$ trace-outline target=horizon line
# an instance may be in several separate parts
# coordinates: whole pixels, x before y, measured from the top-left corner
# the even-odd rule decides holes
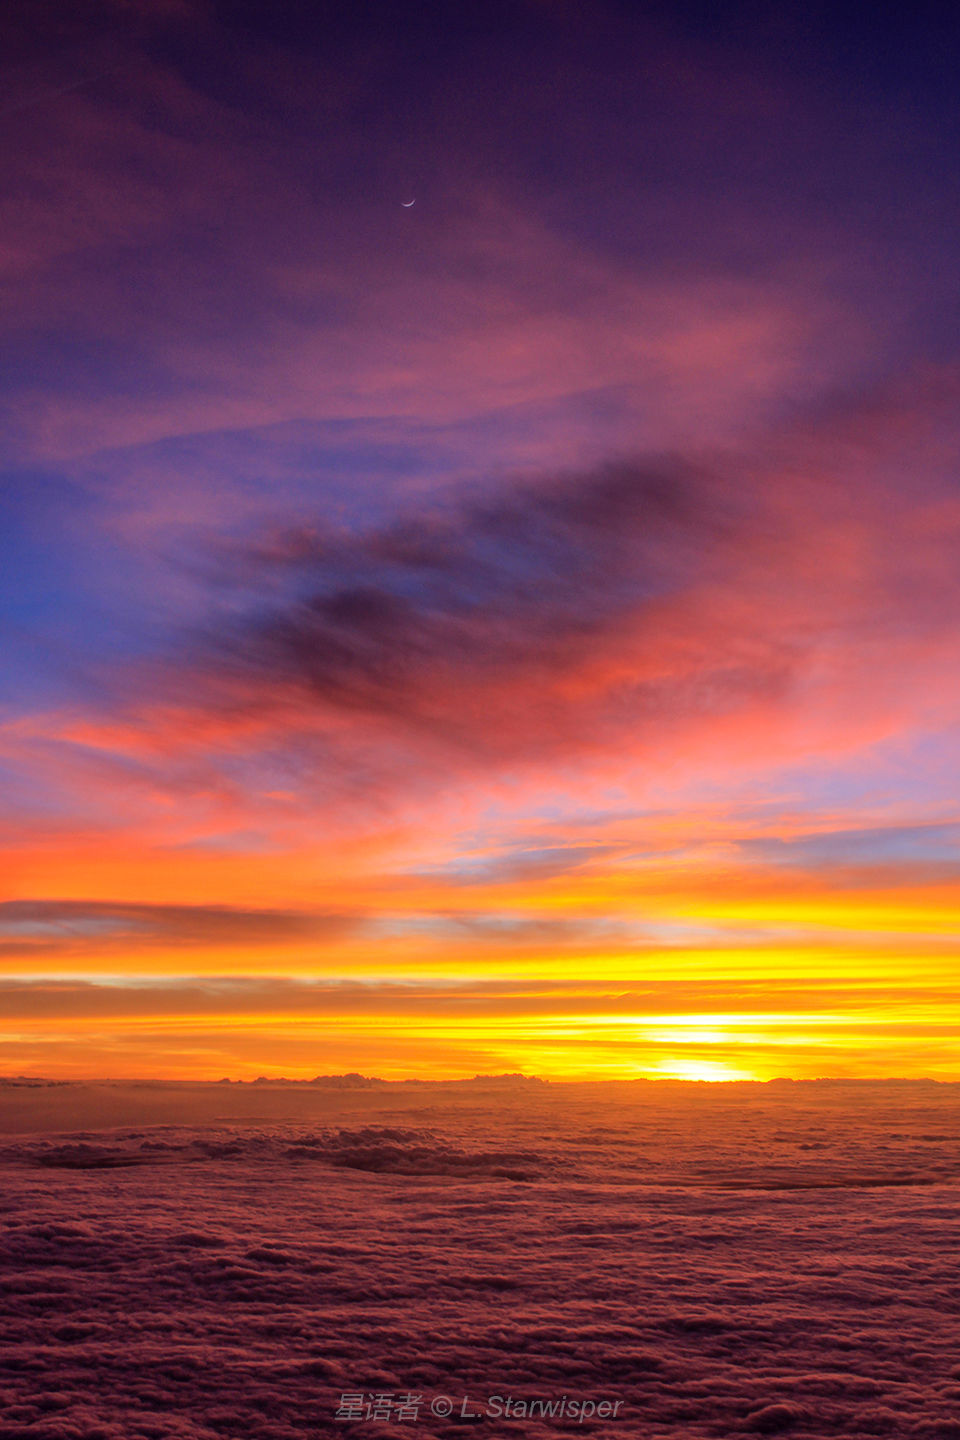
[[[250,1079],[224,1077],[210,1078],[144,1075],[136,1076],[95,1075],[65,1078],[40,1075],[0,1075],[0,1087],[37,1086],[63,1087],[88,1085],[231,1086],[265,1087],[276,1085],[360,1090],[374,1087],[421,1086],[462,1086],[474,1084],[531,1084],[548,1087],[646,1084],[711,1088],[786,1085],[960,1085],[960,1078],[942,1079],[927,1075],[859,1076],[828,1075],[808,1077],[777,1076],[763,1079],[749,1077],[708,1079],[660,1075],[644,1075],[611,1077],[551,1078],[523,1072],[480,1073],[461,1077],[408,1077],[391,1079],[352,1072],[305,1077],[261,1076]]]

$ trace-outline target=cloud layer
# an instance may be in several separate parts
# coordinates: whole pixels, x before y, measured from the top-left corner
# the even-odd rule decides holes
[[[7,1184],[1,1228],[4,1425],[31,1440],[172,1436],[187,1440],[303,1440],[314,1434],[459,1433],[464,1421],[430,1416],[433,1397],[608,1398],[622,1401],[619,1417],[590,1431],[624,1438],[646,1428],[669,1438],[758,1434],[949,1437],[957,1427],[956,1298],[943,1264],[956,1213],[958,1117],[954,1086],[783,1086],[501,1087],[493,1110],[484,1087],[427,1087],[335,1098],[312,1091],[312,1105],[334,1123],[320,1130],[264,1117],[257,1125],[190,1126],[188,1090],[167,1090],[165,1104],[181,1123],[70,1136],[36,1136],[5,1145]],[[345,1393],[426,1398],[416,1422],[334,1419]],[[498,1427],[533,1440],[581,1429],[528,1416]],[[236,1087],[208,1087],[228,1110]],[[290,1104],[287,1092],[271,1091],[275,1115]],[[69,1114],[69,1088],[59,1092],[62,1117]]]

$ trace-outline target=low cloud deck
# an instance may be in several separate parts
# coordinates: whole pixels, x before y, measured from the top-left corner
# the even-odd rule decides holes
[[[960,1294],[951,1265],[960,1214],[960,1086],[840,1083],[752,1086],[392,1085],[352,1091],[323,1086],[2,1087],[1,1378],[8,1398],[0,1433],[48,1440],[306,1440],[328,1435],[462,1435],[464,1420],[430,1415],[431,1398],[546,1397],[622,1401],[618,1416],[584,1424],[536,1415],[473,1421],[480,1433],[537,1437],[572,1432],[675,1440],[743,1434],[947,1437],[960,1434]],[[57,1131],[54,1115],[92,1114],[107,1094],[131,1115],[153,1105],[150,1123],[124,1121],[110,1130]],[[378,1418],[335,1419],[343,1394],[393,1397]],[[426,1397],[416,1419],[398,1419],[397,1404],[408,1393]]]

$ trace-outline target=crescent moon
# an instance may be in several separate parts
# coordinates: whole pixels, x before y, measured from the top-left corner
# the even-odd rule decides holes
[[[401,202],[403,208],[409,208],[416,203],[415,199],[408,202]]]

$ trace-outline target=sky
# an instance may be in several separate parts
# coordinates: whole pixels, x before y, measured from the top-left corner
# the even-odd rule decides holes
[[[191,0],[89,4],[44,0],[4,20],[0,259],[0,1066],[7,1075],[240,1078],[342,1072],[436,1079],[519,1070],[554,1078],[959,1077],[960,675],[957,32],[943,9],[859,16],[842,6],[572,4],[562,0],[230,5]]]

